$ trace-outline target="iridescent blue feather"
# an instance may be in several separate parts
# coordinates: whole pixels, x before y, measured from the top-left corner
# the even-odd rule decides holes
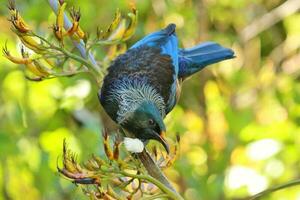
[[[175,31],[176,26],[174,24],[170,24],[164,29],[160,31],[155,32],[148,35],[141,40],[134,44],[131,49],[139,47],[145,45],[151,47],[157,47],[161,49],[161,53],[169,55],[171,57],[175,73],[174,76],[174,80],[180,79],[184,79],[199,71],[208,65],[224,60],[234,58],[234,53],[230,48],[225,48],[218,44],[213,42],[207,42],[203,43],[191,48],[185,49],[179,49],[178,44],[177,37]],[[167,113],[172,110],[176,103],[176,82],[175,80],[171,87],[171,97],[167,103]]]

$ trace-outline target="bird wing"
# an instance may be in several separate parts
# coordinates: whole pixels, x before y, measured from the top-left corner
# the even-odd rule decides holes
[[[178,61],[178,44],[177,37],[175,32],[176,26],[175,24],[169,24],[167,27],[159,31],[150,34],[145,37],[136,43],[131,47],[131,49],[139,47],[144,45],[147,46],[159,48],[161,49],[161,54],[169,55],[171,58],[173,66],[174,71],[173,78],[174,81],[171,86],[170,89],[169,94],[170,92],[169,98],[166,104],[166,113],[170,112],[172,110],[176,103],[176,89],[177,87],[176,82],[178,75],[179,70]]]
[[[178,77],[181,78],[185,78],[199,71],[205,67],[205,66],[216,63],[223,60],[234,58],[234,53],[231,49],[227,48],[224,47],[214,42],[205,42],[191,48],[183,49],[179,49],[179,68]]]
[[[161,53],[169,55],[172,59],[173,64],[174,66],[174,70],[177,77],[178,71],[178,44],[177,37],[175,33],[176,25],[174,24],[169,24],[167,27],[159,31],[150,34],[134,44],[130,49],[136,48],[144,45],[153,47],[157,47],[161,49]]]

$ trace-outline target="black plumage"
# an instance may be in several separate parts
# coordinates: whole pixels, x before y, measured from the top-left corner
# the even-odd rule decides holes
[[[108,69],[108,73],[105,78],[103,84],[102,88],[99,95],[100,101],[104,108],[112,118],[112,119],[116,121],[116,114],[119,108],[119,103],[112,99],[108,99],[110,91],[118,84],[119,84],[121,80],[126,79],[131,80],[135,79],[140,80],[147,80],[147,84],[149,84],[156,89],[158,93],[162,96],[166,105],[171,95],[171,86],[174,82],[174,69],[170,55],[162,54],[160,48],[151,47],[143,45],[143,46],[128,50],[126,53],[119,56],[115,59]]]
[[[234,58],[234,53],[231,49],[225,48],[218,44],[213,42],[206,42],[191,48],[185,49],[178,48],[178,43],[174,24],[170,24],[166,28],[148,35],[133,45],[126,53],[119,56],[114,60],[108,69],[108,73],[105,77],[101,91],[99,91],[99,98],[102,105],[110,117],[124,128],[132,133],[138,138],[144,141],[151,139],[158,140],[169,152],[169,147],[163,136],[166,129],[163,119],[174,107],[176,103],[180,89],[180,84],[184,79],[201,70],[206,66],[224,60]]]

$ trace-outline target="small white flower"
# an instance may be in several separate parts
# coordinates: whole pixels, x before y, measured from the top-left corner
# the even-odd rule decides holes
[[[123,140],[126,149],[131,152],[137,153],[141,153],[143,151],[144,147],[144,145],[142,141],[136,138],[132,138],[124,137],[124,142]]]

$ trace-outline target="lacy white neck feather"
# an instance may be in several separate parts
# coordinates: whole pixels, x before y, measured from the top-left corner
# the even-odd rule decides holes
[[[116,99],[119,104],[119,109],[117,113],[117,117],[116,121],[120,124],[126,121],[128,114],[133,113],[143,102],[148,101],[152,102],[156,105],[159,110],[162,117],[164,118],[165,114],[165,105],[164,100],[156,90],[156,89],[149,84],[145,79],[135,79],[131,80],[127,79],[123,79],[123,80],[118,82],[113,89],[110,94],[112,99]]]

